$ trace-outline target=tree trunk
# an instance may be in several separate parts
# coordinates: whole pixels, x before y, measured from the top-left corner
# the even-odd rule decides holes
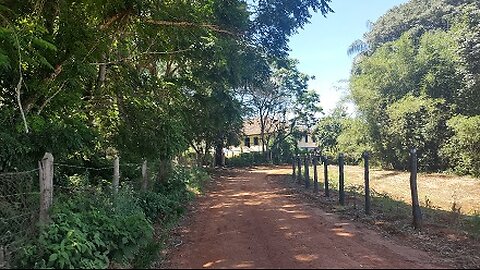
[[[156,176],[158,182],[162,183],[166,181],[167,181],[169,175],[171,171],[171,160],[167,160],[164,159],[160,160],[159,165],[157,176],[157,178]]]
[[[95,94],[99,94],[99,92],[100,88],[104,85],[106,77],[107,69],[107,65],[105,64],[101,64],[99,67],[98,75],[95,87]],[[102,60],[106,60],[105,56],[102,56]]]
[[[203,156],[202,159],[202,163],[203,165],[207,165],[208,166],[211,160],[209,157],[210,156],[210,152],[209,152],[211,148],[210,144],[208,143],[206,143]]]
[[[225,166],[225,162],[223,150],[223,144],[224,143],[220,142],[216,144],[215,149],[215,165],[218,166],[223,167]]]

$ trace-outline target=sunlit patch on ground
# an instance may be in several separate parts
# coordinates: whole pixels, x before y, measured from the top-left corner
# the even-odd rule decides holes
[[[216,265],[217,264],[219,264],[225,261],[226,260],[215,260],[217,261],[212,261],[204,264],[203,267],[204,268],[209,268]]]
[[[297,255],[296,254],[295,259],[302,262],[310,262],[319,258],[318,257],[317,255],[299,254],[301,255]]]

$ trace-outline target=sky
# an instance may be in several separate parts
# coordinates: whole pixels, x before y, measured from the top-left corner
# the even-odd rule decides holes
[[[348,80],[352,63],[353,56],[347,56],[347,50],[350,44],[354,41],[362,38],[364,33],[368,30],[367,25],[367,21],[374,22],[387,11],[397,5],[408,2],[408,0],[332,0],[330,6],[336,12],[328,14],[326,18],[319,13],[315,13],[312,18],[310,24],[299,30],[297,34],[291,37],[289,44],[291,49],[290,56],[295,59],[299,60],[299,70],[304,73],[315,76],[315,80],[311,80],[309,85],[310,89],[316,90],[320,95],[321,101],[321,105],[325,113],[331,112],[346,91],[336,90],[339,86],[344,88],[349,84],[345,82],[341,83],[342,80]],[[353,112],[353,107],[350,106],[349,112]]]

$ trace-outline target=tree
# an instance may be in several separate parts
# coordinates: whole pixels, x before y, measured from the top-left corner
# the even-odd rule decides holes
[[[311,16],[311,10],[320,12],[324,15],[334,11],[329,6],[330,0],[307,0],[293,1],[271,0],[254,0],[251,5],[253,18],[250,30],[252,41],[264,49],[267,54],[278,57],[284,57],[288,55],[288,39],[291,35],[296,33],[297,29],[301,28],[308,23]]]
[[[358,117],[354,118],[347,118],[343,121],[342,126],[342,130],[340,134],[337,138],[337,144],[338,148],[341,152],[345,154],[345,160],[354,163],[358,162],[362,156],[365,151],[375,154],[372,144],[372,142],[366,121]],[[374,160],[379,158],[377,157],[371,159]]]
[[[374,23],[372,28],[369,32],[365,34],[365,38],[370,47],[374,50],[389,42],[396,40],[407,31],[413,32],[415,37],[420,37],[425,33],[432,30],[442,30],[446,31],[450,28],[452,21],[452,17],[457,16],[454,14],[461,14],[464,5],[478,5],[477,1],[467,0],[435,0],[431,1],[423,0],[412,0],[393,8],[383,15]]]
[[[324,154],[332,156],[336,156],[337,153],[339,153],[338,143],[338,139],[342,132],[344,128],[344,122],[347,118],[347,114],[345,108],[341,107],[337,107],[330,115],[323,118],[318,122],[315,128],[315,135],[318,139],[317,138],[318,143],[322,150]]]
[[[279,148],[275,145],[285,140],[285,137],[292,135],[293,131],[301,125],[307,129],[312,127],[322,109],[318,107],[319,101],[319,96],[313,91],[307,91],[309,76],[299,72],[296,66],[298,62],[292,60],[288,60],[274,63],[271,76],[262,81],[245,86],[246,101],[250,110],[257,119],[259,119],[262,145],[262,153],[270,152],[271,143],[273,140],[273,148]]]
[[[411,147],[417,147],[421,153],[420,165],[427,170],[445,169],[447,165],[440,156],[441,145],[448,141],[453,132],[446,130],[446,121],[457,114],[468,115],[478,115],[478,107],[470,101],[478,99],[478,71],[476,61],[477,51],[474,44],[478,44],[478,30],[473,30],[473,25],[477,25],[479,16],[477,1],[450,1],[442,0],[430,1],[414,0],[389,11],[376,22],[371,30],[363,37],[371,51],[357,58],[352,69],[351,82],[351,95],[359,110],[359,118],[365,121],[372,144],[372,151],[381,158],[385,166],[402,169],[407,167],[408,158],[406,150]]]
[[[480,148],[479,150],[480,142],[479,130],[480,124],[480,116],[477,115],[472,117],[460,116],[454,117],[447,122],[448,129],[453,132],[453,136],[449,138],[447,142],[442,146],[441,157],[448,161],[449,167],[462,174],[471,174],[475,176],[480,176]]]
[[[211,94],[207,95],[195,94],[189,104],[185,120],[188,123],[187,138],[189,138],[190,145],[197,154],[200,164],[207,164],[206,156],[207,157],[211,148],[215,146],[215,163],[219,165],[223,165],[223,148],[227,145],[235,145],[239,143],[239,137],[243,123],[242,120],[241,104],[229,93],[221,89],[215,89]]]
[[[252,72],[257,66],[249,65],[262,53],[268,58],[274,55],[286,55],[288,37],[308,22],[312,12],[318,10],[324,14],[330,11],[327,0],[305,0],[289,3],[274,0],[245,2],[240,0],[225,1],[215,0],[187,1],[96,0],[78,1],[69,0],[49,1],[7,1],[3,2],[0,9],[0,96],[2,141],[11,141],[23,156],[15,160],[8,156],[2,170],[12,170],[19,159],[31,163],[40,158],[45,148],[39,146],[54,141],[76,142],[71,144],[55,144],[55,157],[87,162],[105,155],[106,149],[115,148],[131,159],[152,158],[168,161],[186,149],[187,142],[192,142],[185,120],[193,108],[204,109],[192,97],[214,98],[217,93],[221,93],[217,114],[235,104],[234,97],[247,81],[251,83],[259,73]],[[212,126],[226,139],[230,138],[233,123],[240,115],[240,110],[234,110],[236,115],[224,121],[207,118],[197,118],[203,127]],[[0,152],[14,153],[3,143]],[[97,137],[94,147],[89,143],[92,137]],[[25,134],[19,135],[17,131],[21,125]],[[52,135],[52,129],[64,131]],[[75,156],[64,154],[73,151]]]

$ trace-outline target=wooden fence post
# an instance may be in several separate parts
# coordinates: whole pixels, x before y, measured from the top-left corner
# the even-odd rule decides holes
[[[115,194],[118,193],[119,185],[120,173],[119,158],[120,157],[116,156],[114,162],[114,167],[113,182],[112,184],[113,190]]]
[[[313,160],[314,178],[314,193],[317,194],[318,194],[319,190],[318,173],[317,167],[318,165],[318,156],[313,156]]]
[[[298,170],[297,177],[298,175],[297,179],[298,177],[297,182],[299,184],[301,184],[302,179],[301,164],[301,160],[300,156],[297,156]]]
[[[410,184],[412,200],[413,227],[414,225],[415,229],[421,229],[423,224],[422,223],[422,215],[421,210],[419,204],[418,195],[417,182],[418,162],[417,155],[417,151],[416,149],[412,149],[410,150],[411,162],[411,167]]]
[[[323,159],[324,167],[324,172],[325,190],[325,196],[328,197],[329,197],[329,187],[328,170],[328,157],[326,156],[325,155]]]
[[[364,160],[364,167],[365,187],[365,213],[368,215],[370,215],[371,211],[371,207],[370,188],[369,169],[369,154],[368,152],[364,152],[363,156]]]
[[[305,188],[308,189],[310,188],[310,172],[309,168],[310,164],[310,156],[307,154],[306,153],[305,160],[305,178],[304,180]]]
[[[345,199],[344,180],[344,157],[343,153],[340,153],[338,158],[339,166],[339,201],[340,205],[344,206],[345,204]]]
[[[54,158],[51,153],[45,153],[43,158],[39,163],[39,173],[40,195],[40,207],[39,220],[41,225],[45,225],[49,220],[49,210],[53,202],[53,187],[54,165],[53,167]]]
[[[143,180],[142,185],[142,189],[145,193],[147,191],[148,187],[148,174],[147,169],[148,169],[147,165],[147,161],[146,159],[143,163],[142,168],[142,176]]]

